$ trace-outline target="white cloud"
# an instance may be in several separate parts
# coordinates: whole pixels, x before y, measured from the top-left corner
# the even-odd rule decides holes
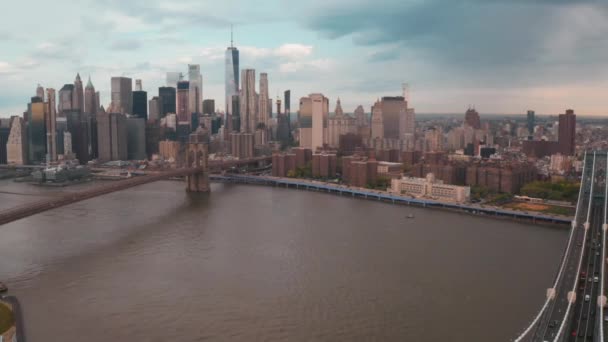
[[[312,54],[313,46],[309,45],[297,44],[285,44],[274,50],[276,55],[290,59],[297,59],[308,56]]]
[[[335,63],[330,59],[314,59],[316,60],[304,61],[292,61],[280,64],[279,71],[283,73],[293,73],[305,70],[321,70],[325,71],[330,70]]]
[[[148,31],[152,29],[152,26],[146,23],[140,18],[132,16],[116,11],[108,11],[102,16],[102,20],[104,24],[109,26],[109,28],[117,32],[127,33],[132,32],[137,32]]]

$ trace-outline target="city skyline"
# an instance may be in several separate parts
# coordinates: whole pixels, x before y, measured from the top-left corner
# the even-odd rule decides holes
[[[530,108],[541,114],[558,114],[566,107],[574,107],[582,116],[607,114],[601,91],[605,87],[606,71],[601,65],[606,53],[601,46],[608,27],[606,23],[607,7],[594,1],[581,1],[574,5],[548,0],[537,3],[494,1],[488,4],[478,0],[409,2],[387,1],[381,8],[368,1],[322,3],[318,1],[287,6],[275,1],[269,3],[270,11],[260,12],[254,5],[236,1],[220,4],[185,2],[174,4],[155,2],[120,4],[111,0],[68,5],[78,19],[73,23],[59,23],[39,32],[19,21],[17,13],[26,11],[25,5],[17,4],[1,18],[0,41],[7,52],[0,60],[0,86],[6,90],[0,97],[0,117],[20,114],[39,83],[44,87],[59,89],[79,72],[85,80],[90,76],[100,93],[102,106],[110,104],[110,77],[123,76],[144,81],[144,89],[150,94],[164,83],[166,72],[178,70],[186,73],[188,64],[200,64],[203,77],[204,98],[216,99],[217,108],[225,109],[224,52],[230,44],[230,24],[235,23],[234,46],[240,50],[241,69],[254,68],[258,73],[267,72],[271,79],[269,94],[271,98],[285,89],[291,89],[296,99],[320,91],[333,102],[340,96],[345,112],[352,112],[360,103],[368,113],[376,97],[399,95],[399,85],[405,81],[412,86],[412,100],[419,113],[459,113],[472,102],[481,113],[524,113]],[[61,0],[48,4],[40,2],[38,13],[55,13],[69,4]],[[383,19],[399,16],[404,25],[383,25]],[[498,10],[501,14],[501,21],[489,21]],[[547,29],[551,26],[568,28],[559,30]],[[454,20],[459,30],[452,30]],[[78,39],[86,34],[89,39]]]

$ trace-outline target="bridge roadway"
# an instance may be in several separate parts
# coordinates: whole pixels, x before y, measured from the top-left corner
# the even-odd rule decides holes
[[[606,185],[605,181],[608,159],[605,152],[586,152],[584,160],[584,168],[575,217],[572,224],[568,242],[552,287],[548,289],[545,303],[527,328],[515,341],[554,341],[599,341],[600,320],[603,314],[599,299],[603,291],[600,287],[603,282],[603,256],[602,229],[605,225],[606,199]]]

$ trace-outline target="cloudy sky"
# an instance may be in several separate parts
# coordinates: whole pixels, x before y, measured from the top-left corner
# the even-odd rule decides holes
[[[601,0],[309,0],[300,2],[291,0],[81,0],[9,1],[0,13],[0,117],[23,113],[38,84],[59,89],[63,84],[72,82],[79,71],[85,82],[88,75],[101,93],[103,106],[108,104],[110,76],[125,76],[142,79],[150,97],[157,94],[157,87],[163,85],[166,71],[186,71],[188,63],[201,64],[204,98],[212,98],[223,109],[224,52],[230,41],[230,23],[235,24],[235,45],[240,49],[241,67],[269,73],[270,94],[274,97],[285,89],[291,89],[295,99],[313,92],[323,92],[334,103],[339,96],[346,111],[352,111],[359,103],[368,109],[379,95],[400,95],[402,82],[410,83],[412,105],[420,113],[460,113],[471,103],[482,113],[522,113],[529,108],[550,115],[571,107],[580,114],[608,116],[608,2]]]

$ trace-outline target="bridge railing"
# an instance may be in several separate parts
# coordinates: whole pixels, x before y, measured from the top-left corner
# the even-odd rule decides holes
[[[604,342],[604,307],[606,303],[604,302],[606,297],[605,288],[606,277],[605,273],[606,263],[606,232],[608,228],[608,220],[607,222],[608,214],[608,154],[607,152],[606,161],[605,187],[604,202],[604,212],[602,230],[602,241],[601,264],[601,275],[600,294],[601,298],[598,304],[598,308],[599,312],[597,316],[599,319],[598,325],[598,329],[599,341]]]

